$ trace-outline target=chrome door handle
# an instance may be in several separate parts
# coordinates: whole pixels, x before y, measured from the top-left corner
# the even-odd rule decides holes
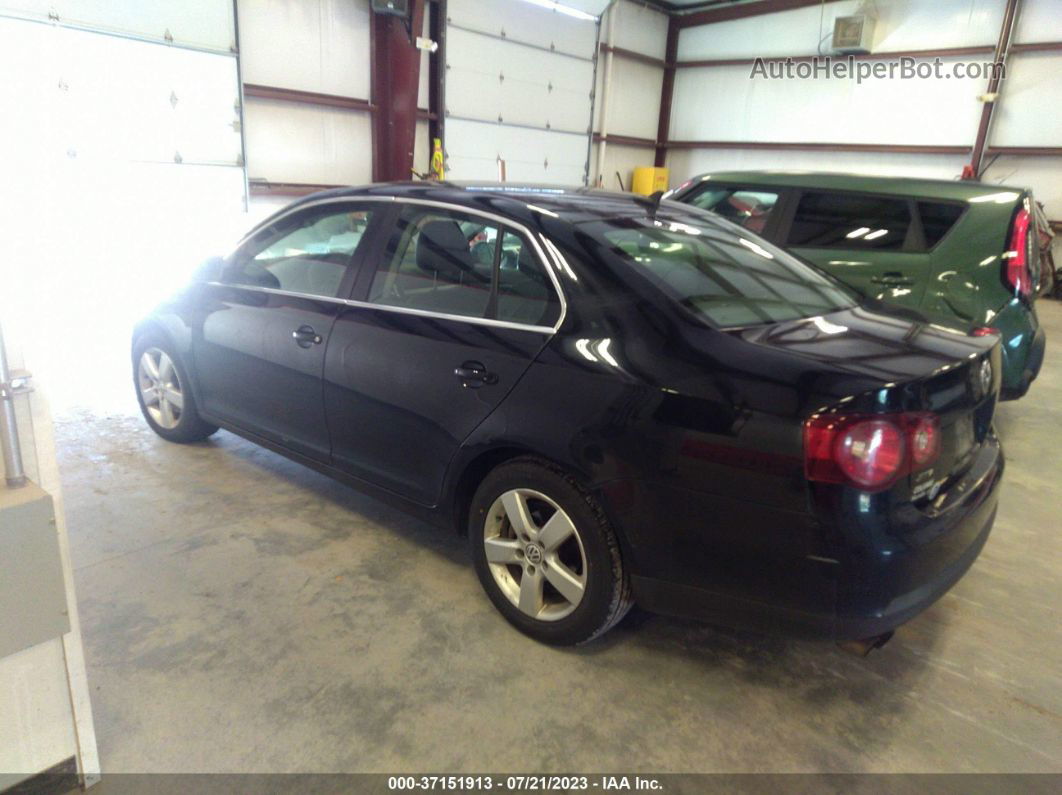
[[[292,337],[298,346],[302,348],[308,348],[314,345],[320,344],[324,340],[311,326],[303,325],[292,332]]]
[[[482,363],[474,361],[463,362],[461,366],[454,369],[454,373],[461,381],[463,386],[469,388],[477,388],[484,385],[496,383],[498,379],[496,374],[489,372]]]

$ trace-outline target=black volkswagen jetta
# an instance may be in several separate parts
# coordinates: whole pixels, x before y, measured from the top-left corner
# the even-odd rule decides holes
[[[200,440],[222,427],[469,536],[477,574],[494,605],[514,626],[545,643],[568,644],[589,640],[617,623],[632,604],[733,626],[840,639],[876,639],[933,603],[968,569],[985,543],[995,514],[1003,457],[991,424],[999,386],[999,348],[992,337],[972,337],[928,324],[914,314],[863,303],[842,284],[733,224],[686,205],[594,191],[416,183],[329,191],[301,199],[257,226],[228,257],[206,263],[189,286],[136,327],[132,355],[138,397],[148,424],[165,440]]]

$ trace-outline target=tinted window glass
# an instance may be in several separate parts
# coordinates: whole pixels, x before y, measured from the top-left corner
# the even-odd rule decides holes
[[[347,268],[369,222],[371,210],[348,210],[314,214],[309,217],[301,215],[295,220],[281,219],[280,226],[264,230],[264,237],[239,257],[223,276],[226,283],[259,286],[312,295],[336,297]]]
[[[502,249],[498,274],[497,319],[533,325],[552,325],[559,316],[559,300],[547,274],[544,270],[541,261],[536,257],[530,244],[519,235],[505,230],[502,240]]]
[[[369,295],[369,302],[472,317],[489,318],[530,325],[551,325],[559,317],[560,305],[555,289],[530,243],[519,234],[481,218],[451,211],[411,206],[403,209],[386,251],[383,265],[374,276]]]
[[[581,230],[604,242],[610,253],[623,259],[636,270],[647,275],[664,291],[688,309],[722,328],[769,323],[824,314],[856,304],[854,295],[838,283],[778,248],[758,239],[746,238],[718,228],[689,215],[679,220],[624,218],[581,225]]]
[[[846,194],[808,192],[801,196],[788,237],[788,246],[801,246],[852,249],[895,250],[902,249],[910,224],[910,215],[907,200]]]
[[[931,248],[937,244],[952,227],[962,214],[964,208],[960,205],[931,202],[918,202],[918,210],[922,224],[926,247]]]
[[[467,216],[443,210],[407,206],[402,210],[389,242],[380,268],[374,276],[369,295],[369,302],[474,317],[486,317],[491,294],[494,259],[500,230],[495,226],[471,221]]]
[[[717,189],[704,191],[693,198],[690,203],[703,209],[707,209],[758,234],[762,234],[779,195],[768,191],[737,189]]]

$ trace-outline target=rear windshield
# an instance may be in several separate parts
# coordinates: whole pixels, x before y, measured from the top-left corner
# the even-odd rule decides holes
[[[609,251],[646,276],[687,309],[720,329],[765,324],[821,315],[856,305],[856,295],[850,289],[760,238],[730,226],[717,225],[690,213],[679,220],[671,214],[655,219],[643,217],[602,220],[580,225],[582,231],[607,242]]]

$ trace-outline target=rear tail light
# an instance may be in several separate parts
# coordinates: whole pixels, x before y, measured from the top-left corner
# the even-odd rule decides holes
[[[1023,208],[1016,214],[1011,230],[1011,236],[1008,250],[1003,254],[1003,279],[1008,288],[1020,295],[1027,296],[1031,293],[1032,283],[1031,269],[1032,265],[1029,255],[1029,227],[1031,220],[1031,216],[1028,210]]]
[[[900,414],[866,415],[817,415],[804,422],[805,473],[808,480],[829,483],[847,483],[867,491],[880,491],[894,484],[900,477],[930,465],[940,454],[940,430],[938,417],[930,412],[908,412]]]
[[[973,329],[970,334],[975,337],[983,337],[993,335],[1000,336],[1001,333],[998,328],[987,326],[982,326]]]

